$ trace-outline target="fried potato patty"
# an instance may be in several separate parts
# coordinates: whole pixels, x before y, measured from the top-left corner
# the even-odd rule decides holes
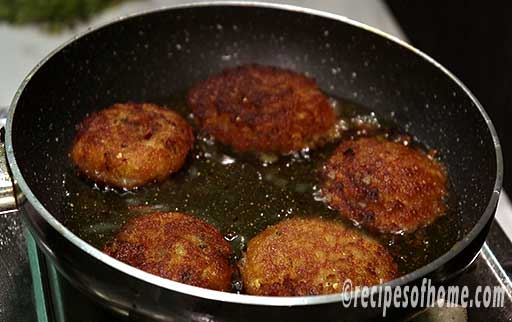
[[[188,97],[189,104],[200,127],[221,142],[232,146],[239,151],[288,153],[310,147],[321,145],[332,132],[336,119],[334,112],[326,97],[319,89],[314,80],[289,70],[257,65],[246,65],[226,70],[198,84],[190,90]]]
[[[338,293],[343,292],[342,286],[346,279],[350,279],[353,286],[374,285],[390,280],[397,277],[397,267],[388,251],[382,245],[354,230],[332,221],[323,220],[319,218],[295,218],[285,220],[268,228],[249,241],[247,250],[240,264],[240,270],[247,293],[255,295],[280,296],[300,296]]]
[[[137,217],[123,226],[113,242],[107,245],[104,249],[105,253],[117,259],[147,272],[182,283],[211,289],[225,291],[230,289],[233,269],[229,262],[232,255],[231,246],[213,226],[193,216],[181,213],[172,212],[170,213],[153,213]]]
[[[375,138],[362,138],[358,140],[343,142],[336,150],[323,169],[323,177],[324,181],[322,191],[328,204],[350,219],[369,228],[382,232],[412,232],[421,227],[429,224],[446,211],[446,206],[444,200],[447,194],[447,181],[445,172],[440,163],[419,150],[408,147],[403,144]]]
[[[87,177],[97,182],[120,188],[130,189],[141,186],[150,182],[161,181],[181,168],[192,145],[194,140],[192,128],[185,120],[173,111],[151,104],[141,104],[128,103],[117,104],[89,116],[79,125],[71,153],[72,160]]]

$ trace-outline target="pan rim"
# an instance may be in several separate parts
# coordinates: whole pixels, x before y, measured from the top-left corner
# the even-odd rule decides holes
[[[411,282],[427,275],[446,263],[469,245],[479,234],[494,214],[501,189],[503,177],[503,158],[497,133],[488,115],[478,100],[460,80],[438,62],[418,49],[398,38],[368,25],[343,16],[319,10],[284,4],[278,4],[255,1],[248,2],[242,1],[218,1],[210,2],[206,1],[196,3],[167,6],[125,16],[89,29],[73,37],[55,49],[33,68],[20,85],[11,103],[7,119],[6,130],[6,152],[9,165],[15,181],[27,200],[49,225],[75,246],[96,259],[115,269],[147,283],[169,290],[206,299],[239,304],[275,306],[293,306],[314,305],[341,302],[345,296],[359,297],[361,292],[353,291],[349,294],[343,293],[327,295],[288,297],[259,296],[222,292],[184,284],[159,277],[143,271],[119,261],[105,254],[73,233],[56,219],[43,205],[33,193],[22,175],[15,158],[12,139],[12,128],[17,104],[26,86],[32,77],[50,58],[75,41],[91,33],[122,21],[159,12],[177,9],[214,6],[251,7],[288,11],[296,13],[313,15],[347,24],[367,31],[389,40],[419,56],[438,69],[453,81],[473,102],[484,120],[492,137],[496,154],[496,176],[492,193],[486,208],[478,221],[467,235],[455,244],[450,250],[428,264],[416,270],[380,286],[394,288]]]

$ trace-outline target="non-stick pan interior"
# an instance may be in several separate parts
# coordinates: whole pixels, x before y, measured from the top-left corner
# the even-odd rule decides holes
[[[437,150],[448,171],[455,200],[453,215],[457,217],[457,238],[461,239],[475,225],[487,206],[493,192],[497,169],[497,158],[492,136],[485,120],[476,105],[464,90],[437,66],[410,50],[371,31],[332,19],[308,14],[247,6],[214,6],[185,8],[157,12],[135,17],[106,26],[71,43],[55,54],[33,75],[19,98],[14,116],[12,132],[14,153],[23,177],[39,200],[55,217],[64,222],[69,213],[67,180],[73,169],[68,156],[77,125],[87,114],[117,102],[134,101],[157,101],[183,93],[196,82],[224,68],[246,63],[258,63],[288,68],[311,75],[328,95],[346,99],[375,111],[380,118],[394,122],[426,146]],[[84,195],[93,187],[89,184],[83,184]],[[91,200],[90,213],[97,210]],[[118,227],[107,228],[112,234]],[[101,215],[94,217],[101,223]]]

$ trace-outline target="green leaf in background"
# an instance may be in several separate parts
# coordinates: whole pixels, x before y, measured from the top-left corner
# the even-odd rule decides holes
[[[111,6],[126,0],[0,0],[0,20],[18,24],[35,23],[44,25],[53,31],[57,31],[64,27],[71,26],[76,23],[90,18],[93,14]]]

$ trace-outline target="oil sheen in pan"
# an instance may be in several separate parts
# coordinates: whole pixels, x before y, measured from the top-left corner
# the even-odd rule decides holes
[[[121,192],[98,187],[78,176],[70,161],[65,177],[66,199],[62,220],[75,234],[100,249],[108,242],[126,221],[141,214],[158,211],[179,211],[193,214],[216,226],[232,244],[238,258],[241,254],[248,240],[268,226],[288,217],[299,216],[318,216],[342,221],[349,225],[354,225],[344,220],[334,211],[329,209],[319,198],[315,198],[319,184],[319,171],[338,143],[333,143],[317,150],[303,152],[278,158],[271,155],[256,156],[239,154],[205,136],[197,136],[196,143],[184,167],[165,182],[148,186],[133,192]],[[373,235],[391,250],[402,274],[412,271],[426,264],[450,249],[463,233],[461,222],[456,210],[455,196],[450,193],[448,213],[429,226],[407,235]],[[331,99],[339,118],[339,125],[349,130],[344,132],[342,139],[350,139],[360,134],[353,129],[356,124],[375,129],[376,135],[392,136],[400,133],[392,122],[384,123],[367,109],[345,100]],[[174,97],[155,100],[155,102],[170,107],[194,124],[191,113],[185,102],[185,93]]]

